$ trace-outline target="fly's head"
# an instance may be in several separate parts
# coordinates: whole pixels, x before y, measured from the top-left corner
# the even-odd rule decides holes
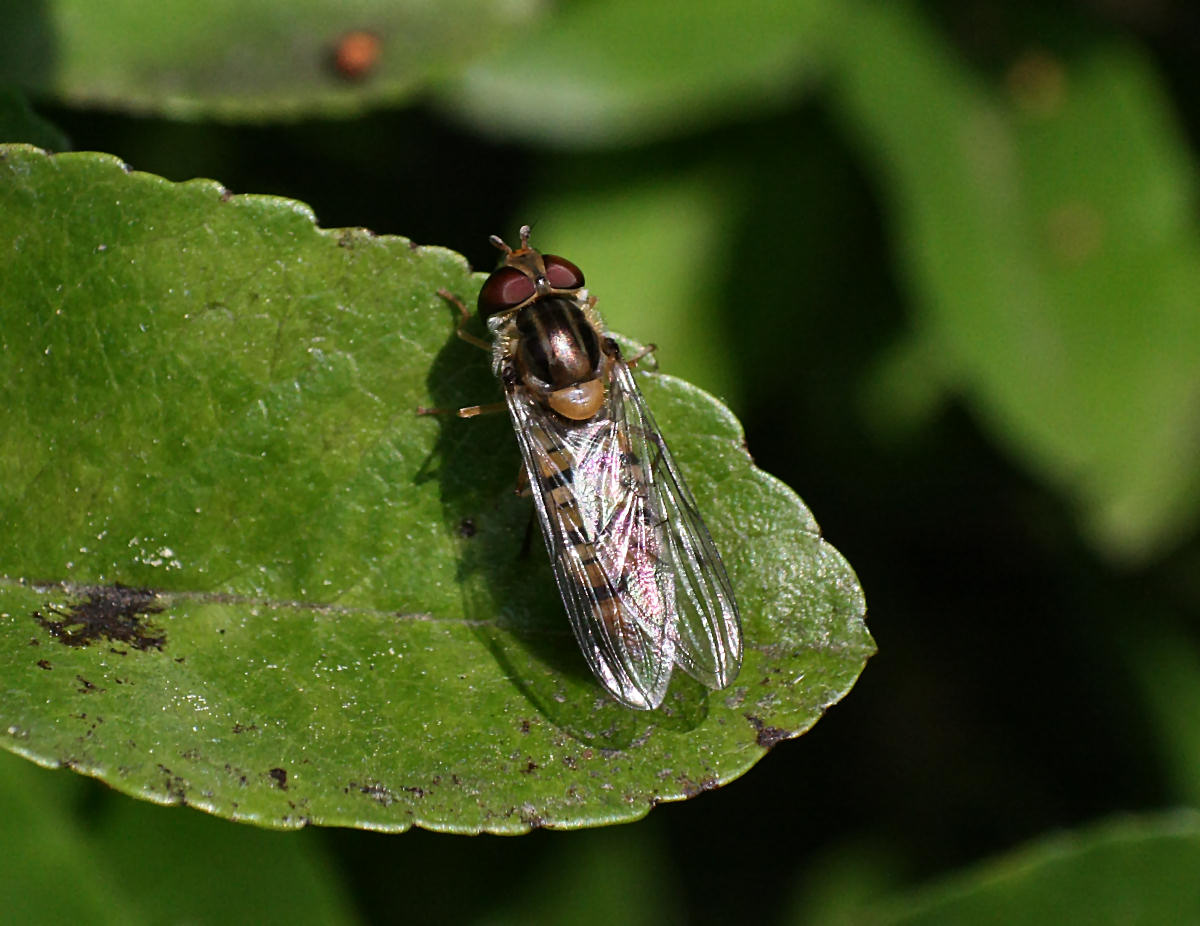
[[[513,249],[497,236],[491,236],[490,242],[504,253],[503,264],[489,276],[481,288],[477,304],[479,317],[486,322],[496,316],[510,315],[523,307],[545,297],[562,296],[581,300],[585,277],[577,266],[565,259],[554,255],[545,255],[529,246],[530,227],[526,225],[520,229],[521,247]]]
[[[554,255],[545,255],[529,246],[529,226],[521,227],[521,247],[514,250],[494,235],[490,241],[504,253],[503,264],[486,279],[478,298],[478,312],[493,331],[505,327],[516,377],[539,403],[570,421],[583,421],[594,417],[603,405],[611,361],[600,332],[584,310],[587,301],[583,273],[572,262]]]

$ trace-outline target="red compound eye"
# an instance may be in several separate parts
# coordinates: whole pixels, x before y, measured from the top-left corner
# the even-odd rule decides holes
[[[485,282],[480,292],[477,305],[480,317],[485,319],[496,313],[509,309],[526,301],[535,294],[535,286],[532,280],[518,269],[511,267],[502,267],[491,274]]]
[[[554,289],[567,290],[578,289],[584,285],[584,276],[578,267],[566,259],[552,255],[544,255],[544,262],[547,280]]]

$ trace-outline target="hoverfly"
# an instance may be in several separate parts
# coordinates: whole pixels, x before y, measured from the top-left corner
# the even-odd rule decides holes
[[[726,688],[736,677],[742,661],[740,618],[727,572],[685,483],[630,371],[641,355],[626,363],[616,342],[606,334],[577,265],[529,247],[530,227],[520,228],[521,247],[514,250],[495,235],[489,241],[504,253],[503,264],[482,284],[477,310],[492,336],[491,345],[463,330],[471,315],[461,300],[444,290],[439,293],[459,308],[458,335],[492,353],[494,371],[501,380],[556,581],[577,641],[597,679],[614,698],[630,708],[649,710],[661,705],[675,664],[712,689]],[[502,405],[459,408],[458,415],[469,418]]]

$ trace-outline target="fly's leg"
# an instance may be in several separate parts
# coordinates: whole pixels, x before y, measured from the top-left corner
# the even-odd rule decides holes
[[[639,361],[651,354],[657,350],[657,344],[651,343],[645,346],[625,362],[631,369],[635,367]]]
[[[418,406],[415,412],[419,415],[453,414],[463,418],[469,418],[485,414],[490,414],[504,411],[507,407],[506,403],[502,402],[464,407],[458,409],[435,407],[426,407]]]
[[[490,353],[492,348],[487,342],[466,331],[465,327],[470,321],[471,313],[461,299],[443,287],[437,291],[438,295],[458,309],[460,314],[455,333],[463,340]]]
[[[455,330],[457,335],[464,341],[489,352],[491,348],[488,343],[466,331],[465,326],[470,320],[470,312],[461,299],[445,288],[437,290],[437,294],[459,310],[459,317]],[[421,415],[454,414],[464,419],[484,414],[489,414],[504,410],[507,406],[503,402],[464,407],[458,409],[417,407],[416,414]]]
[[[645,346],[630,358],[624,361],[627,366],[632,369],[642,360],[657,350],[657,345],[652,343]],[[613,360],[622,361],[623,359],[620,347],[614,339],[610,337],[605,339],[605,351]]]

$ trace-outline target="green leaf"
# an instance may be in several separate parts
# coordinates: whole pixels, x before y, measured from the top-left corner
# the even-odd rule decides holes
[[[869,907],[856,916],[839,915],[830,922],[863,924],[925,926],[968,923],[979,926],[1019,923],[1086,923],[1098,926],[1131,926],[1194,922],[1200,919],[1200,881],[1194,876],[1200,863],[1200,814],[1190,811],[1155,817],[1121,819],[1042,841],[900,899]]]
[[[822,63],[822,46],[837,5],[826,0],[696,0],[685,7],[634,0],[607,0],[567,5],[553,16],[544,16],[522,36],[472,65],[445,96],[446,106],[489,133],[568,146],[618,144],[677,134],[727,118],[780,108],[809,88],[814,70]]]
[[[84,803],[76,792],[83,780],[62,772],[50,773],[10,755],[0,754],[0,839],[5,847],[5,864],[0,867],[0,903],[7,921],[22,923],[215,923],[244,921],[250,909],[255,923],[353,923],[349,900],[313,838],[242,827],[197,814],[178,814],[123,798],[94,795]]]
[[[456,0],[434,4],[412,0],[359,0],[349,9],[341,0],[295,0],[285,3],[256,0],[217,0],[199,4],[183,0],[96,3],[89,0],[48,0],[44,3],[6,4],[0,12],[0,79],[70,104],[156,112],[179,117],[274,118],[329,113],[343,114],[406,98],[496,43],[509,31],[522,27],[539,8],[538,0],[521,0],[500,4],[478,0]],[[379,41],[377,59],[365,72],[351,77],[336,65],[338,50],[348,33],[367,33]]]
[[[930,389],[893,389],[897,375],[926,376],[966,397],[986,425],[1029,467],[1073,500],[1095,542],[1115,557],[1145,558],[1195,527],[1200,509],[1200,452],[1195,427],[1200,377],[1200,236],[1195,218],[1196,170],[1159,81],[1145,57],[1132,47],[1104,42],[1068,61],[1036,52],[1013,63],[1006,95],[983,84],[906,4],[861,4],[843,34],[838,107],[861,139],[886,189],[902,270],[916,298],[915,345],[882,380],[878,400],[902,394],[910,419],[931,406]]]
[[[0,729],[4,746],[45,764],[66,764],[132,794],[278,827],[317,823],[399,830],[415,825],[461,832],[522,832],[536,825],[575,827],[642,817],[658,801],[682,798],[738,777],[779,740],[803,733],[850,688],[872,650],[857,579],[789,488],[751,466],[736,419],[703,392],[666,375],[642,374],[643,386],[724,554],[743,611],[748,650],[741,676],[730,690],[713,693],[679,675],[661,711],[628,711],[602,696],[573,643],[544,553],[521,554],[531,507],[512,493],[519,460],[507,420],[417,417],[417,405],[455,406],[499,398],[486,357],[452,335],[452,313],[436,290],[471,293],[479,282],[455,253],[354,230],[320,231],[306,206],[268,196],[230,196],[210,180],[173,184],[95,154],[55,156],[16,146],[0,151],[0,312],[0,430],[0,523],[12,526],[0,555]],[[89,646],[68,645],[91,629],[109,632]]]

